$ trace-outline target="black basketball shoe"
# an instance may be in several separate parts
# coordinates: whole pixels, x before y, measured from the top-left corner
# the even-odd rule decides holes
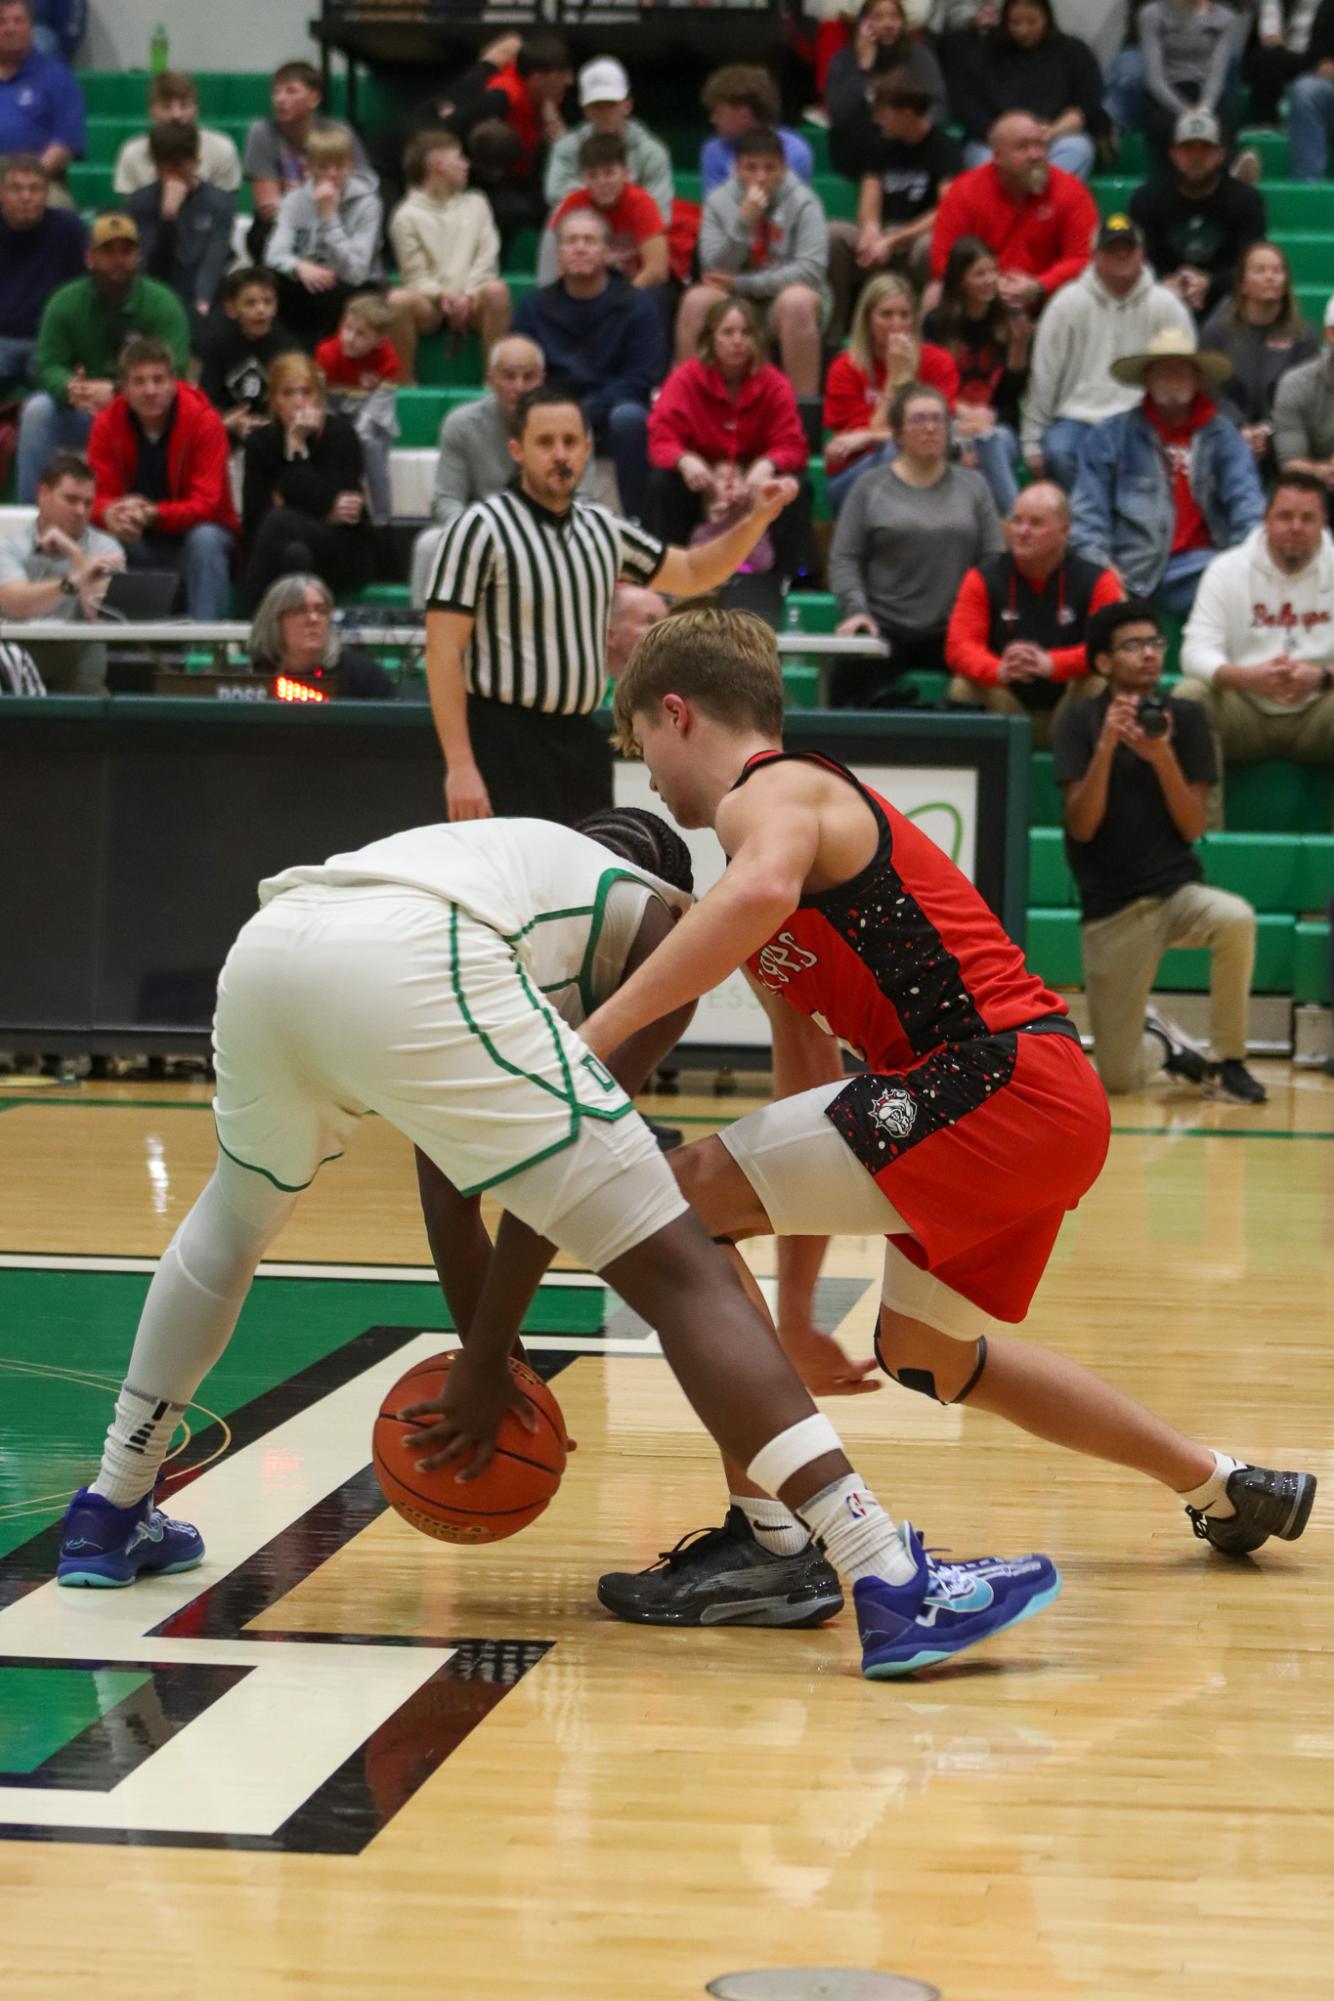
[[[842,1610],[844,1599],[837,1575],[814,1543],[796,1556],[774,1556],[757,1541],[742,1510],[731,1507],[721,1527],[691,1533],[641,1573],[611,1573],[600,1578],[597,1594],[602,1605],[623,1622],[678,1626],[738,1625],[797,1628],[818,1627]]]
[[[1242,1465],[1229,1474],[1225,1493],[1237,1512],[1222,1519],[1188,1507],[1194,1533],[1223,1553],[1244,1555],[1260,1548],[1272,1535],[1291,1542],[1300,1537],[1307,1524],[1317,1489],[1317,1478],[1309,1473],[1270,1470]]]

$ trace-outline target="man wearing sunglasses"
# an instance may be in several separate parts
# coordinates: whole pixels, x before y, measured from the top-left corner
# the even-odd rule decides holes
[[[1207,792],[1218,776],[1213,743],[1198,703],[1177,700],[1158,691],[1166,645],[1152,604],[1132,597],[1092,614],[1085,643],[1091,668],[1108,682],[1105,694],[1066,709],[1057,721],[1053,743],[1055,777],[1063,790],[1066,855],[1080,891],[1084,973],[1098,1071],[1109,1094],[1140,1090],[1162,1071],[1198,1085],[1205,1095],[1240,1104],[1263,1104],[1267,1093],[1245,1064],[1248,1005],[1256,935],[1255,912],[1242,898],[1204,884],[1196,843],[1205,830]],[[1210,954],[1211,1047],[1208,1051],[1147,1003],[1163,953],[1177,947],[1205,948]]]

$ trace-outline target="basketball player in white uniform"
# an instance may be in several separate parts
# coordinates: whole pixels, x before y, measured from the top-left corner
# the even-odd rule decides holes
[[[598,816],[599,841],[543,821],[490,820],[423,827],[268,879],[221,972],[214,1030],[218,1159],[214,1174],[164,1254],[149,1290],[97,1478],[70,1503],[57,1569],[61,1584],[112,1587],[203,1561],[202,1538],[154,1507],[155,1481],[179,1417],[230,1338],[260,1259],[321,1166],[341,1155],[359,1118],[374,1110],[407,1135],[460,1203],[497,1189],[508,1213],[463,1329],[467,1345],[448,1377],[431,1451],[467,1466],[485,1462],[507,1403],[524,1403],[509,1374],[512,1293],[545,1267],[552,1241],[605,1278],[652,1326],[694,1410],[724,1450],[803,1518],[827,1558],[854,1584],[868,1675],[883,1679],[949,1657],[1038,1610],[1058,1593],[1060,1578],[1047,1557],[937,1564],[906,1522],[896,1528],[858,1478],[719,1249],[708,1238],[629,1098],[681,1034],[688,1009],[642,1031],[602,1066],[568,1023],[586,1017],[662,940],[689,899],[688,859],[678,838],[656,816],[632,810]]]

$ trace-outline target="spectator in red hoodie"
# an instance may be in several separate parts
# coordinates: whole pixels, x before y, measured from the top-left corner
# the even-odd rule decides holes
[[[776,476],[793,475],[800,481],[798,496],[775,520],[769,532],[774,566],[788,579],[810,567],[810,491],[803,476],[809,453],[794,391],[785,374],[765,360],[760,320],[750,302],[723,296],[711,307],[703,323],[697,356],[679,365],[668,374],[648,419],[649,474],[644,503],[644,525],[671,544],[687,544],[705,521],[717,522],[747,508],[762,485]]]
[[[863,291],[855,313],[847,349],[833,360],[826,379],[823,419],[826,430],[833,433],[825,446],[829,506],[834,515],[860,474],[885,463],[896,451],[888,423],[888,406],[898,388],[918,381],[941,390],[953,412],[959,389],[959,371],[946,350],[921,341],[916,295],[908,279],[890,272],[872,280]]]
[[[228,477],[229,438],[221,419],[203,392],[178,380],[174,355],[164,342],[140,335],[127,342],[120,361],[120,391],[93,421],[87,455],[96,481],[93,521],[124,544],[130,566],[175,571],[184,586],[185,610],[192,619],[213,623],[227,618],[230,606],[230,573],[236,518]]]
[[[932,239],[931,268],[934,278],[942,278],[951,248],[960,237],[979,238],[993,253],[1000,268],[1000,294],[1009,308],[1035,317],[1048,297],[1083,270],[1090,260],[1098,213],[1091,193],[1075,176],[1049,164],[1046,128],[1027,112],[1012,112],[997,120],[988,136],[993,154],[991,162],[958,176],[939,204]]]

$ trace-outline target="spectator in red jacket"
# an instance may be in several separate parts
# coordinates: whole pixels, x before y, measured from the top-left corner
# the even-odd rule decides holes
[[[228,617],[233,539],[237,525],[228,476],[229,435],[204,393],[178,379],[172,350],[162,341],[141,335],[128,341],[121,356],[119,393],[95,416],[87,453],[96,482],[93,521],[124,544],[130,566],[175,571],[184,588],[185,608],[191,619],[215,623]]]
[[[1124,598],[1124,590],[1115,570],[1069,552],[1070,507],[1066,494],[1053,481],[1033,483],[1018,495],[1007,525],[1007,549],[970,569],[962,581],[946,633],[946,658],[953,675],[949,698],[1003,714],[1028,714],[1036,748],[1048,748],[1058,711],[1087,692],[1086,628],[1093,613]]]
[[[748,510],[759,487],[776,476],[793,475],[800,481],[797,497],[775,520],[748,567],[764,568],[765,542],[774,567],[788,579],[810,568],[810,491],[803,476],[809,453],[794,391],[785,374],[765,360],[761,322],[750,301],[723,296],[711,307],[703,323],[697,356],[680,364],[668,374],[648,419],[649,474],[644,503],[644,526],[670,544],[681,545]]]
[[[847,349],[832,362],[826,380],[823,418],[825,429],[833,433],[825,447],[829,505],[834,515],[860,474],[885,463],[896,451],[888,423],[888,406],[898,388],[916,380],[942,390],[953,412],[959,389],[959,373],[954,361],[943,349],[921,341],[916,293],[907,279],[891,272],[873,279],[863,291],[855,313]]]
[[[932,238],[931,267],[934,278],[942,278],[953,243],[965,236],[980,239],[994,254],[1000,268],[1001,295],[1008,308],[1035,316],[1054,291],[1080,274],[1090,260],[1098,213],[1092,194],[1076,177],[1050,165],[1045,127],[1027,112],[1012,112],[999,119],[989,132],[993,161],[957,177],[940,202]]]

